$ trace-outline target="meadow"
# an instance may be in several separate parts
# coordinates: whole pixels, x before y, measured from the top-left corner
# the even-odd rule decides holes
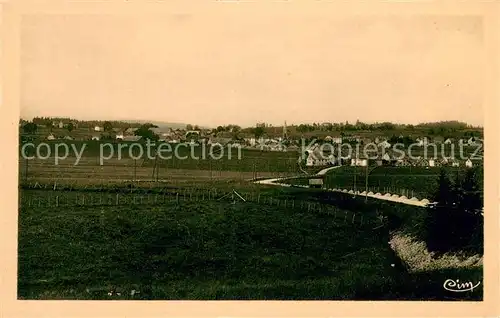
[[[482,291],[457,295],[443,290],[442,283],[449,277],[482,277],[482,271],[466,269],[438,270],[409,273],[389,246],[390,232],[413,223],[412,216],[425,214],[424,209],[373,200],[363,201],[346,194],[327,192],[315,189],[286,188],[253,184],[250,179],[297,176],[302,173],[297,164],[298,152],[266,152],[243,149],[242,161],[237,158],[217,160],[157,160],[110,159],[99,165],[99,143],[95,142],[77,166],[73,155],[54,165],[54,157],[19,161],[20,190],[18,252],[18,299],[295,299],[358,300],[406,299],[413,300],[477,300],[482,298]],[[326,182],[337,187],[352,184],[354,170],[350,167],[343,167],[327,173]],[[380,182],[393,183],[393,175],[400,183],[404,170],[382,170],[370,173],[370,179],[380,173]],[[238,191],[247,202],[226,195],[233,190]],[[360,186],[364,186],[364,170],[356,171]],[[426,171],[412,171],[412,175],[430,179]],[[307,171],[313,173],[321,168],[312,168]]]
[[[346,222],[330,213],[311,213],[297,204],[295,208],[265,204],[252,201],[244,202],[228,200],[207,199],[198,201],[175,201],[99,206],[86,205],[56,206],[20,205],[19,218],[18,298],[23,299],[327,299],[331,300],[382,299],[459,299],[443,290],[441,286],[445,273],[437,272],[409,274],[388,245],[390,226],[380,226],[368,221],[363,224]],[[283,199],[288,197],[314,202],[334,200],[321,191],[262,187],[261,194]],[[69,194],[64,191],[24,190],[20,191],[21,199],[36,196],[43,198],[54,195],[63,196]],[[476,291],[465,299],[476,299],[482,295]],[[85,192],[72,191],[70,195],[85,195]],[[128,194],[119,194],[123,200]],[[422,280],[422,275],[426,275],[428,279]]]

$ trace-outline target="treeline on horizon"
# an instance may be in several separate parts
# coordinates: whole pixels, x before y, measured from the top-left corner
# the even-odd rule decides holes
[[[130,122],[115,120],[79,120],[67,117],[35,117],[30,121],[20,119],[20,123],[22,124],[30,122],[38,125],[47,126],[52,125],[53,121],[57,123],[62,121],[64,124],[71,123],[75,124],[81,128],[89,128],[97,126],[104,126],[105,123],[110,123],[112,127],[117,128],[124,128],[122,129],[131,128],[137,128],[141,127],[144,123],[134,122]]]
[[[425,129],[431,134],[453,133],[470,129],[483,131],[483,127],[470,125],[464,122],[456,121],[447,121],[427,122],[416,124],[417,125],[386,122],[365,123],[358,120],[355,123],[343,122],[304,123],[287,126],[287,130],[303,133],[318,131],[336,131],[340,132],[357,131],[383,131],[406,130],[420,130]],[[148,124],[143,122],[138,122],[114,120],[78,120],[67,117],[34,117],[31,122],[38,125],[47,126],[52,125],[53,122],[73,123],[82,128],[88,128],[96,126],[102,126],[106,123],[110,123],[113,128],[138,128]],[[217,127],[212,130],[217,132],[232,131],[251,131],[257,128],[264,130],[262,131],[280,129],[284,126],[275,126],[265,123],[258,123],[253,127],[242,128],[241,126],[232,124]],[[199,125],[186,124],[186,130],[198,130]],[[21,125],[30,121],[20,119]]]
[[[434,130],[437,132],[454,132],[469,129],[482,129],[482,127],[475,127],[464,122],[454,121],[445,121],[421,123],[415,125],[411,124],[401,124],[389,122],[373,123],[365,123],[358,120],[356,123],[352,124],[347,121],[339,123],[324,123],[302,124],[295,126],[297,131],[302,132],[306,132],[319,130],[334,131],[376,131],[399,130],[425,129]]]

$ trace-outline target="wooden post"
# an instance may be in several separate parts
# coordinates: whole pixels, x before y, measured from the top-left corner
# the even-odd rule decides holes
[[[357,214],[353,213],[352,224],[354,223],[355,215]]]
[[[56,207],[60,206],[59,205],[59,196],[56,196]]]
[[[136,161],[138,160],[134,159],[134,180],[133,184],[137,183],[136,182],[136,165],[137,167]]]
[[[345,214],[344,223],[348,222],[347,221],[347,211],[345,211]]]
[[[363,223],[363,213],[361,216],[360,224],[362,227]]]
[[[29,162],[27,158],[25,160],[25,181],[29,180],[28,179],[28,168]]]
[[[118,193],[116,194],[115,205],[117,205],[119,204],[119,194]]]
[[[179,203],[179,194],[177,191],[176,196],[176,202]]]

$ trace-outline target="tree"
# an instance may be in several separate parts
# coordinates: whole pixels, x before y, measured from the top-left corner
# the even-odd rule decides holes
[[[37,130],[37,125],[35,123],[29,122],[23,126],[23,129],[24,133],[30,134],[34,134]]]
[[[457,186],[456,187],[457,197],[457,201],[458,207],[468,213],[475,214],[480,212],[483,205],[483,200],[481,196],[481,193],[478,182],[479,178],[478,176],[478,172],[476,168],[470,168],[472,169],[467,169],[464,178],[461,180],[456,182]]]
[[[67,128],[68,132],[72,132],[70,131],[74,130],[74,126],[73,123],[69,123],[66,128]]]
[[[46,119],[44,123],[47,128],[48,128],[49,132],[52,132],[53,124],[51,120],[50,119]]]
[[[436,205],[427,207],[427,215],[425,221],[425,239],[428,247],[431,251],[444,252],[462,250],[472,250],[475,252],[482,252],[483,245],[482,240],[483,217],[480,212],[482,206],[482,202],[477,181],[477,177],[475,171],[467,171],[465,176],[462,181],[458,174],[454,184],[451,183],[443,168],[439,176],[437,190],[433,197]]]
[[[265,132],[263,127],[262,126],[259,126],[255,127],[253,131],[254,135],[255,138],[257,139],[261,138],[264,134],[264,132]]]
[[[186,130],[190,131],[193,130],[193,126],[191,124],[187,124],[186,126]]]
[[[144,139],[148,139],[152,141],[157,141],[159,140],[159,136],[152,131],[150,125],[146,124],[141,126],[135,131],[135,133],[134,134],[143,138]]]
[[[104,131],[107,132],[111,131],[113,127],[112,126],[111,122],[107,121],[105,121],[103,125]]]

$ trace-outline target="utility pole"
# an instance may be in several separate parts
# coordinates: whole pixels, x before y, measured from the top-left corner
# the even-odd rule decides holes
[[[27,183],[28,177],[28,169],[29,161],[26,157],[25,162],[25,180]]]
[[[134,159],[134,185],[136,181],[136,172],[137,162],[136,164],[137,159]]]
[[[155,163],[156,167],[156,182],[158,182],[159,178],[160,163]],[[158,158],[158,151],[156,154],[156,161]]]
[[[366,166],[366,171],[365,186],[365,203],[367,203],[368,186],[368,162]]]
[[[354,197],[356,197],[356,179],[357,169],[358,159],[358,155],[356,152],[356,158],[354,164],[354,186],[353,184],[354,192]]]

